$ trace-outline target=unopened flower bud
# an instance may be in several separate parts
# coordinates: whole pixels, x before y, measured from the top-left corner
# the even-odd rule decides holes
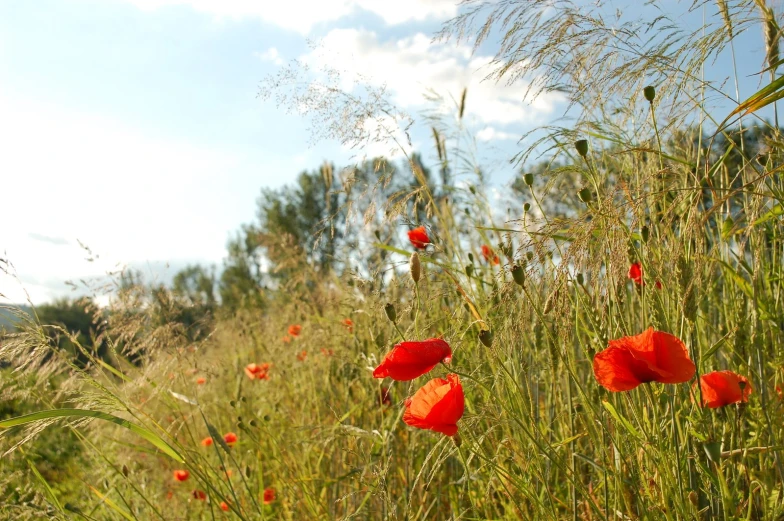
[[[397,316],[396,314],[396,310],[393,304],[391,303],[387,303],[384,308],[386,315],[391,322],[396,323]]]
[[[530,203],[528,203],[526,202],[523,207],[524,212],[526,212],[526,213],[530,211],[530,207],[531,207]]]
[[[583,157],[586,157],[588,152],[588,144],[587,140],[583,139],[575,141],[574,145],[579,155]]]
[[[479,339],[485,347],[491,347],[493,339],[493,334],[489,329],[484,329],[479,332]]]
[[[641,235],[643,242],[647,242],[649,238],[649,229],[647,226],[643,226],[641,230]]]
[[[410,258],[410,272],[412,280],[417,284],[419,282],[421,274],[421,266],[419,257],[417,252],[413,252]]]
[[[646,86],[643,90],[644,96],[647,101],[652,102],[654,101],[656,93],[655,88],[652,86]]]
[[[576,280],[578,284],[583,285],[584,283],[584,277],[582,273],[578,273],[576,276]]]
[[[534,177],[532,173],[525,173],[523,177],[525,184],[530,187],[533,185]]]
[[[590,189],[588,188],[583,188],[578,192],[578,196],[580,200],[586,204],[590,203],[592,199],[592,194]]]
[[[525,269],[518,265],[514,265],[511,269],[511,273],[514,280],[519,286],[523,287],[525,280]]]

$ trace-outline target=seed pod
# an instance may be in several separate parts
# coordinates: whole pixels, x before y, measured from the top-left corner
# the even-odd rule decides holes
[[[583,157],[586,157],[588,152],[588,144],[587,140],[583,139],[575,141],[574,145],[579,155]]]
[[[530,203],[528,203],[526,202],[523,207],[524,212],[526,212],[526,213],[530,211],[530,207],[531,207]]]
[[[421,266],[419,257],[417,252],[413,252],[410,258],[410,272],[412,280],[417,284],[419,283],[421,272]]]
[[[485,347],[491,347],[493,339],[493,334],[490,330],[484,329],[479,332],[479,339]]]
[[[582,286],[584,283],[584,277],[582,273],[578,273],[576,276],[576,282]]]
[[[525,184],[530,187],[533,185],[534,177],[532,173],[527,173],[523,175],[524,182]]]
[[[649,236],[649,229],[646,225],[641,228],[641,235],[643,242],[648,242]]]
[[[652,86],[646,86],[643,90],[644,96],[646,100],[652,103],[654,101],[656,93],[655,88]]]
[[[519,286],[523,287],[525,282],[525,269],[518,265],[514,265],[511,269],[511,273],[514,280]]]
[[[396,310],[393,304],[391,303],[387,303],[384,308],[386,315],[391,322],[396,323],[397,316],[396,314]]]

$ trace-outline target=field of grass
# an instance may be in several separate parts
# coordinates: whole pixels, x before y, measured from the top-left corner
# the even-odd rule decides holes
[[[152,300],[144,288],[125,288],[100,315],[100,336],[109,354],[98,358],[73,337],[74,353],[54,348],[47,329],[32,319],[0,341],[0,406],[0,451],[0,515],[15,519],[362,519],[433,520],[784,519],[784,263],[784,183],[781,176],[784,142],[774,125],[752,120],[781,85],[751,101],[744,119],[717,131],[724,114],[709,117],[704,100],[713,87],[697,82],[688,67],[719,51],[702,36],[678,45],[691,62],[663,44],[681,67],[676,75],[663,61],[634,62],[615,80],[627,106],[610,115],[585,101],[594,91],[575,87],[586,110],[571,129],[555,129],[538,143],[549,147],[554,159],[521,175],[508,215],[502,216],[482,185],[465,173],[456,184],[434,188],[424,181],[409,197],[423,208],[428,247],[401,234],[401,219],[412,219],[396,194],[377,233],[358,248],[383,253],[382,263],[329,272],[303,262],[288,267],[290,276],[267,289],[265,305],[203,317],[208,331],[196,338],[168,311],[184,305],[174,294]],[[403,418],[409,399],[431,379],[458,375],[466,405],[454,436],[408,425]],[[397,342],[441,338],[450,345],[452,356],[409,382],[373,377],[373,371]],[[574,20],[577,33],[559,35],[564,46],[573,37],[573,59],[593,71],[583,85],[601,87],[609,63],[596,61],[615,44],[589,32],[586,20]],[[766,18],[765,3],[710,3],[717,16],[729,12],[712,34],[728,50],[736,17]],[[745,380],[728,380],[716,392],[699,378],[715,371],[731,371]],[[635,343],[614,341],[643,334],[649,327],[667,334]],[[457,149],[451,153],[455,172],[474,172]],[[528,40],[532,63],[552,49]],[[714,394],[726,402],[700,405]],[[361,258],[345,252],[346,267]]]

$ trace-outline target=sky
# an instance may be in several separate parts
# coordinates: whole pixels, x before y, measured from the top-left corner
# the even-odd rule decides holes
[[[150,281],[165,281],[187,264],[221,265],[227,241],[242,223],[253,222],[260,190],[292,182],[302,170],[316,168],[326,160],[345,165],[361,156],[388,152],[392,147],[353,150],[333,139],[313,140],[308,120],[258,96],[262,81],[296,59],[317,71],[326,68],[340,71],[342,87],[350,90],[357,79],[386,89],[394,103],[421,124],[427,89],[455,99],[468,86],[466,121],[489,165],[490,182],[499,187],[510,180],[509,158],[524,145],[517,141],[523,133],[561,117],[566,106],[556,94],[524,101],[525,86],[483,82],[491,49],[472,50],[468,44],[433,44],[432,37],[445,22],[460,12],[455,0],[303,0],[284,2],[255,0],[0,0],[0,259],[11,262],[10,274],[0,273],[0,303],[31,301],[36,304],[75,294],[72,287],[125,266],[141,270]],[[751,75],[760,63],[743,61],[744,52],[759,55],[762,40],[757,32],[741,38],[736,50]],[[429,149],[424,159],[432,158],[425,127],[412,131],[413,149]],[[743,80],[746,95],[756,90],[758,80]]]

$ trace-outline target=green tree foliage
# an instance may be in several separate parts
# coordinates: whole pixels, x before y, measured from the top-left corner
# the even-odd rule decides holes
[[[74,355],[77,363],[84,365],[89,361],[78,347],[77,343],[100,358],[105,358],[107,354],[107,348],[101,341],[96,341],[101,315],[94,303],[88,298],[73,300],[62,298],[51,303],[39,306],[35,310],[40,323],[46,326],[55,326],[46,328],[47,333],[54,344]]]

